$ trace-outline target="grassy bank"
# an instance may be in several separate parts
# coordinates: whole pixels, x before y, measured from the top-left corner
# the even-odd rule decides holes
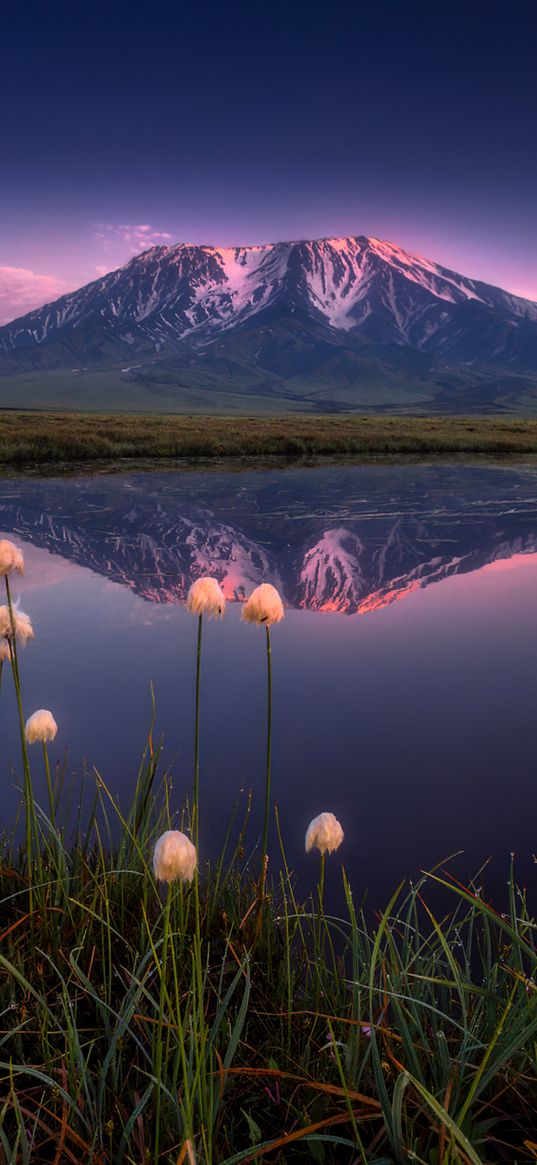
[[[182,805],[165,765],[154,712],[145,752],[122,807],[97,770],[86,781],[86,812],[83,791],[65,762],[51,767],[48,752],[59,728],[49,710],[27,715],[22,644],[34,637],[30,619],[12,600],[10,575],[25,568],[20,551],[5,540],[0,546],[6,601],[0,608],[0,709],[5,709],[5,684],[13,685],[20,733],[21,804],[18,839],[4,835],[0,847],[0,1160],[2,1165],[233,1165],[269,1160],[272,1165],[404,1165],[512,1165],[537,1159],[534,1135],[537,1100],[537,926],[511,867],[506,913],[498,914],[477,885],[462,886],[442,870],[398,890],[377,917],[360,909],[341,863],[342,830],[330,813],[311,822],[315,892],[304,902],[286,860],[278,815],[271,801],[272,673],[271,628],[284,616],[276,591],[267,585],[255,589],[244,606],[266,660],[267,717],[258,726],[267,750],[255,797],[266,806],[262,846],[252,834],[249,797],[231,820],[220,856],[195,870],[196,849],[203,853],[204,822],[211,806],[200,758],[200,730],[215,730],[201,681],[202,627],[206,615],[223,613],[225,601],[214,579],[197,579],[189,595],[196,698],[192,793]],[[332,914],[324,889],[325,860],[340,883],[342,907]],[[169,832],[179,829],[180,860],[166,865],[156,856]],[[41,808],[33,797],[37,774],[45,771],[47,803]],[[268,827],[274,856],[267,877]],[[314,832],[328,816],[329,833]]]
[[[260,1161],[330,1165],[393,1165],[412,1160],[428,1165],[512,1165],[535,1160],[537,990],[535,928],[524,898],[511,878],[511,912],[500,918],[471,887],[450,886],[447,911],[437,918],[428,906],[429,878],[398,894],[372,926],[356,908],[348,885],[346,913],[335,919],[315,901],[298,904],[285,868],[279,881],[269,885],[261,915],[258,879],[234,850],[212,872],[202,871],[199,888],[170,887],[165,898],[155,884],[150,859],[157,823],[135,835],[131,816],[118,848],[109,851],[98,826],[67,848],[63,830],[54,831],[41,815],[43,879],[28,871],[25,855],[4,850],[0,875],[2,909],[0,1057],[0,1159],[6,1163],[68,1162],[101,1165],[151,1162],[226,1165]],[[107,814],[116,812],[101,789]],[[30,911],[29,879],[35,900]]]
[[[181,416],[102,415],[31,413],[0,411],[0,464],[15,466],[39,464],[131,459],[289,457],[335,456],[365,458],[474,455],[501,457],[527,456],[537,454],[537,420],[477,418],[429,418],[374,416],[312,416],[276,418],[232,418]]]

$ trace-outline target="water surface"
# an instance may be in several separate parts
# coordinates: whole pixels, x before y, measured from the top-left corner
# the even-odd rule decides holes
[[[33,620],[38,639],[23,653],[22,668],[26,710],[51,707],[60,725],[54,756],[68,748],[70,783],[75,801],[83,762],[98,768],[127,805],[150,716],[149,681],[155,683],[158,735],[163,734],[166,762],[172,766],[177,807],[191,786],[196,624],[183,603],[192,578],[208,573],[218,576],[229,601],[224,621],[205,624],[203,666],[202,847],[206,854],[216,851],[239,789],[252,787],[258,812],[251,836],[254,841],[263,799],[265,664],[263,633],[240,622],[241,601],[259,581],[271,581],[283,592],[287,619],[272,632],[275,691],[273,777],[290,862],[306,888],[316,873],[315,858],[303,856],[303,835],[310,818],[325,808],[336,812],[347,834],[340,852],[358,895],[367,888],[377,903],[401,880],[461,849],[456,871],[469,874],[492,854],[496,862],[487,883],[494,893],[504,884],[509,853],[516,850],[525,876],[534,872],[535,707],[537,690],[537,472],[532,469],[438,466],[367,466],[226,473],[174,472],[0,482],[0,530],[25,548],[27,577],[14,585]],[[17,798],[11,765],[20,770],[11,677],[4,673],[0,705],[0,755],[3,823],[13,820]],[[335,878],[339,859],[332,859],[330,873]]]

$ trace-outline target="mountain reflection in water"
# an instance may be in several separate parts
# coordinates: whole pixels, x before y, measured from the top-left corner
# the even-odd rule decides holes
[[[127,586],[152,603],[182,602],[193,579],[209,572],[219,579],[228,600],[241,600],[261,581],[271,581],[280,589],[288,606],[318,611],[366,614],[451,575],[473,571],[488,563],[537,550],[537,474],[533,471],[475,467],[365,467],[247,473],[164,473],[60,479],[4,481],[0,497],[0,528]]]
[[[48,479],[10,478],[0,484],[0,532],[23,545],[29,570],[13,586],[33,619],[37,638],[21,658],[25,711],[51,707],[61,728],[52,750],[56,760],[69,750],[67,796],[76,804],[84,760],[91,776],[95,764],[124,805],[128,803],[149,720],[149,681],[154,681],[157,705],[156,738],[164,737],[164,761],[174,772],[174,802],[178,807],[191,788],[196,627],[183,602],[193,577],[216,574],[228,598],[240,600],[260,581],[272,581],[284,595],[287,619],[273,633],[274,699],[273,784],[290,864],[306,888],[317,875],[317,864],[304,854],[304,832],[309,820],[322,810],[334,811],[345,828],[345,843],[327,866],[327,890],[338,881],[343,860],[358,898],[366,887],[377,906],[401,880],[461,849],[455,872],[465,877],[492,854],[497,862],[486,884],[501,894],[510,850],[517,850],[521,867],[533,870],[535,757],[534,718],[537,680],[537,471],[514,467],[411,465],[225,472],[166,472]],[[266,666],[262,638],[253,627],[240,626],[240,601],[204,631],[202,727],[202,858],[221,846],[232,804],[240,788],[254,790],[253,846],[262,812]],[[1,826],[13,819],[17,798],[12,767],[20,770],[15,701],[7,673],[0,693]],[[38,795],[45,794],[38,755],[32,754]]]

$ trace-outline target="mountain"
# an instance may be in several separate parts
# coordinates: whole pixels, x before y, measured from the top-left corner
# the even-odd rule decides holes
[[[259,582],[271,581],[280,589],[287,607],[366,616],[431,585],[516,555],[537,553],[537,475],[535,471],[458,466],[357,467],[283,473],[279,470],[245,474],[159,473],[47,479],[23,478],[5,480],[0,503],[0,531],[22,539],[130,589],[149,603],[183,603],[194,577],[216,575],[229,601],[242,601]]]
[[[10,403],[10,383],[48,398],[53,382],[77,398],[97,382],[129,401],[139,408],[144,398],[155,407],[184,407],[190,400],[222,412],[257,402],[262,409],[393,408],[451,411],[515,410],[537,396],[537,304],[410,254],[391,243],[361,236],[228,248],[183,244],[155,247],[93,283],[0,328],[0,403]]]

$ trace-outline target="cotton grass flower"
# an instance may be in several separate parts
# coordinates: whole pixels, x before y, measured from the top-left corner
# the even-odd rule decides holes
[[[53,741],[57,734],[58,726],[54,717],[49,710],[41,709],[33,714],[26,722],[25,733],[26,741],[30,744],[38,742],[44,743]]]
[[[0,641],[0,664],[6,661],[11,663],[11,650],[10,646],[8,642],[4,637]]]
[[[178,880],[192,882],[197,864],[197,855],[196,848],[184,833],[174,830],[168,830],[163,833],[156,843],[153,856],[153,867],[156,880],[169,883]]]
[[[225,597],[216,578],[210,577],[203,577],[196,580],[190,587],[187,598],[187,608],[193,614],[198,616],[205,615],[212,617],[223,616],[225,609]]]
[[[338,849],[344,838],[344,834],[341,824],[332,812],[323,812],[312,820],[307,830],[305,840],[305,849],[308,853],[314,848],[318,849],[323,858],[326,852],[331,853]]]
[[[13,621],[16,639],[24,647],[29,640],[36,638],[30,617],[24,612],[20,608],[16,603],[12,607]],[[13,637],[13,630],[9,608],[6,604],[0,607],[0,637],[7,639],[9,642]]]
[[[284,610],[282,600],[276,588],[272,584],[264,583],[256,587],[244,605],[242,611],[242,621],[268,627],[281,621],[284,617]]]
[[[24,558],[22,553],[11,541],[5,540],[0,540],[0,577],[6,576],[13,571],[17,571],[20,575],[24,575]]]
[[[45,709],[39,709],[27,720],[25,728],[25,739],[27,744],[41,743],[43,749],[50,813],[50,818],[53,828],[55,828],[56,807],[49,762],[47,743],[54,741],[58,730],[58,726],[54,717],[50,711]]]

